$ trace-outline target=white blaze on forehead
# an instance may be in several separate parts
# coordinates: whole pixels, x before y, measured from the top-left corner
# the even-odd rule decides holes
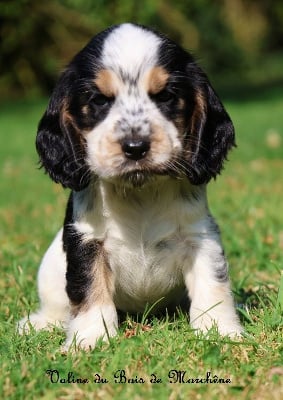
[[[104,46],[102,52],[102,63],[105,68],[108,68],[120,75],[120,73],[129,75],[129,77],[135,79],[140,74],[145,72],[149,68],[155,66],[158,60],[158,51],[161,41],[159,37],[152,32],[131,24],[123,24],[111,32],[104,42]]]

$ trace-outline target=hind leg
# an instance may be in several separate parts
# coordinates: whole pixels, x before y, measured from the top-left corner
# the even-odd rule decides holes
[[[61,326],[65,327],[69,319],[70,306],[68,297],[65,289],[66,285],[66,255],[63,250],[62,235],[63,230],[61,229],[58,233],[45,254],[40,265],[38,275],[38,290],[40,301],[40,306],[39,310],[24,318],[20,321],[18,326],[21,333],[28,331],[31,324],[36,330],[49,328],[53,325]]]

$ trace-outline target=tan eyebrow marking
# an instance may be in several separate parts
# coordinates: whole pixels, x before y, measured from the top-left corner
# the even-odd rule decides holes
[[[165,87],[168,81],[169,75],[169,74],[163,67],[159,66],[152,68],[149,72],[146,77],[146,82],[145,82],[148,93],[152,94],[156,94],[162,91]]]
[[[107,69],[103,69],[98,72],[98,73],[94,81],[94,82],[102,94],[108,97],[114,97],[117,95],[119,86],[120,86],[120,83],[118,78],[113,71]]]

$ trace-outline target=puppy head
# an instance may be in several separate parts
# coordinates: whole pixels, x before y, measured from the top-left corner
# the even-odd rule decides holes
[[[124,24],[109,29],[94,37],[86,47],[76,56],[63,73],[54,91],[47,109],[39,125],[36,143],[41,162],[53,180],[78,191],[87,186],[92,176],[107,180],[122,181],[135,185],[143,185],[148,177],[158,175],[185,176],[195,185],[206,183],[220,172],[228,151],[234,144],[234,131],[232,122],[210,84],[206,76],[196,64],[190,54],[169,39],[146,28],[131,24]]]

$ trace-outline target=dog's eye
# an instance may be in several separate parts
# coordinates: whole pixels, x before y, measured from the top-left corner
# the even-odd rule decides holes
[[[98,95],[94,95],[90,100],[91,103],[97,106],[102,106],[107,105],[111,103],[112,103],[113,99],[112,97],[108,97],[102,94],[96,94]]]
[[[173,100],[174,99],[174,95],[169,91],[165,89],[161,91],[160,92],[153,95],[151,95],[152,99],[157,102],[160,103],[167,103]]]

